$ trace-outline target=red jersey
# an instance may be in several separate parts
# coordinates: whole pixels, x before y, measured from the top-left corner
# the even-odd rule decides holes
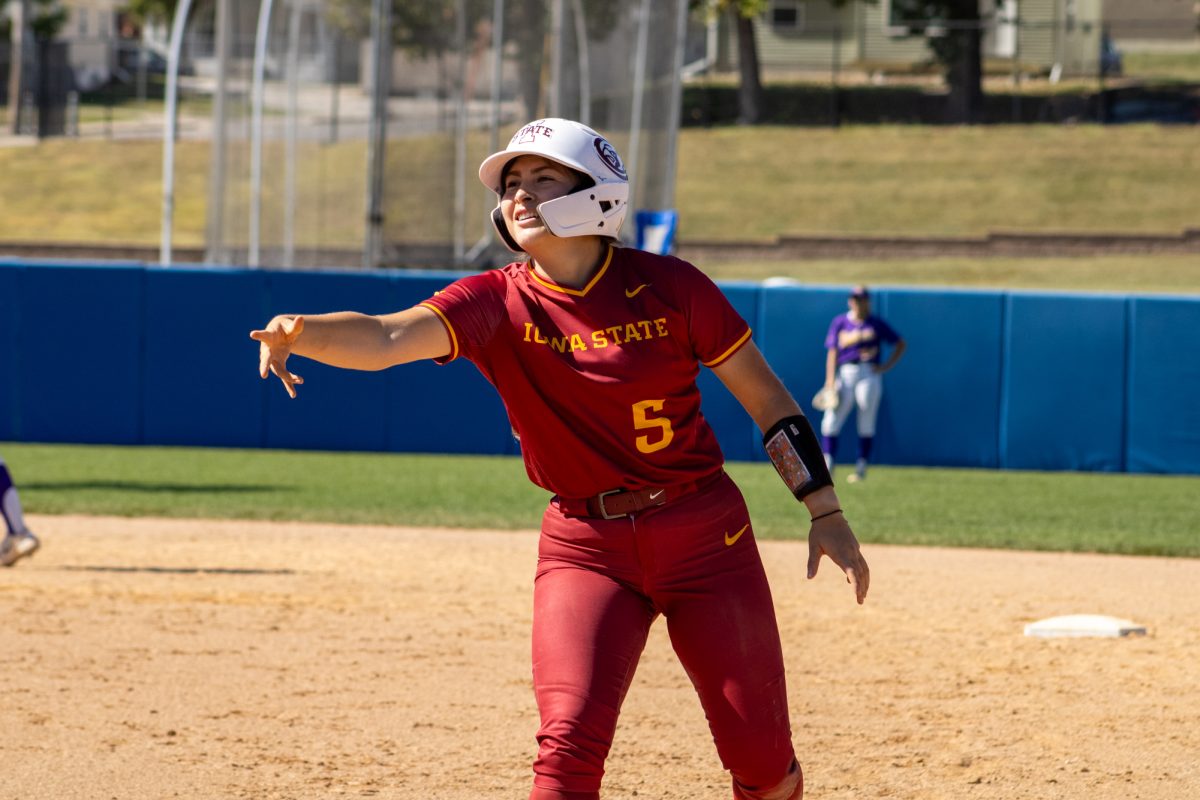
[[[565,497],[586,497],[609,489],[672,485],[702,477],[722,466],[724,460],[715,436],[700,411],[701,399],[696,383],[700,364],[713,367],[728,359],[750,339],[751,331],[715,284],[694,266],[676,258],[610,246],[604,264],[582,290],[559,286],[537,275],[524,261],[458,280],[422,304],[436,312],[448,329],[453,350],[437,363],[446,363],[461,355],[471,360],[499,392],[520,442],[528,476],[536,484]]]

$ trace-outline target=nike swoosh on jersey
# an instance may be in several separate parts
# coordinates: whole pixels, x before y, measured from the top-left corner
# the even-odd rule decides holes
[[[725,546],[731,546],[737,542],[751,525],[748,523],[731,536],[727,531],[724,536]]]
[[[625,290],[626,297],[631,299],[641,292],[641,291],[646,288],[651,284],[645,283],[636,288],[632,290]]]

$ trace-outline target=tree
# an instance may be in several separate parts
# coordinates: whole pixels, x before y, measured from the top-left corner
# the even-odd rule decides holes
[[[506,0],[506,38],[516,43],[517,80],[528,118],[537,117],[541,103],[546,39],[551,0]],[[439,56],[457,49],[457,3],[444,0],[393,0],[393,35],[395,44],[420,56]],[[350,36],[365,36],[369,32],[371,0],[327,0],[328,20]],[[615,26],[620,14],[620,2],[588,2],[583,5],[587,28],[592,36],[600,36]],[[490,25],[494,5],[493,0],[466,0],[466,27],[469,37],[482,26]]]
[[[25,0],[25,7],[29,15],[28,26],[37,40],[46,41],[54,39],[61,31],[66,24],[69,16],[68,10],[57,0]],[[6,18],[3,30],[8,34],[3,37],[8,38],[13,34],[11,30],[11,24]],[[9,0],[0,0],[0,12],[3,12]],[[14,0],[16,4],[22,0]]]
[[[143,23],[150,20],[157,20],[170,21],[173,17],[179,0],[127,0],[123,10],[138,21]]]
[[[949,90],[948,109],[948,121],[963,124],[970,124],[979,120],[983,104],[982,75],[982,30],[979,0],[892,0],[890,22],[898,23],[926,36],[929,45],[942,65]]]
[[[26,48],[32,48],[38,61],[44,58],[44,48],[42,44],[33,49],[30,37],[40,43],[48,43],[59,33],[67,21],[68,11],[55,0],[15,0],[17,17],[22,23],[18,28],[9,23],[9,35],[11,39],[8,97],[9,126],[12,133],[19,133],[24,99],[30,78],[24,66],[26,61]],[[0,13],[5,10],[8,0],[0,0]]]
[[[756,124],[761,119],[763,107],[763,93],[756,41],[754,37],[753,18],[765,12],[769,6],[768,0],[688,0],[691,10],[701,10],[711,17],[725,14],[732,18],[736,26],[738,47],[739,89],[739,123],[744,124]]]
[[[983,105],[981,48],[982,38],[979,0],[890,0],[891,22],[926,36],[930,47],[944,68],[946,83],[949,88],[948,117],[951,122],[970,123],[978,120]],[[760,120],[763,106],[763,94],[756,42],[754,38],[753,19],[769,8],[768,0],[689,0],[690,9],[713,16],[726,14],[734,19],[737,32],[739,75],[739,121],[744,124],[755,124]],[[850,0],[828,0],[835,6],[843,5]]]

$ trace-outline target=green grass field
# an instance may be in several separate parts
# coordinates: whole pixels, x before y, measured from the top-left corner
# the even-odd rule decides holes
[[[1169,83],[1173,82],[1186,83],[1200,83],[1200,51],[1188,51],[1186,52],[1131,52],[1123,54],[1123,63],[1125,75],[1155,82]]]
[[[832,130],[791,127],[689,129],[682,131],[676,204],[681,213],[681,239],[768,240],[784,234],[977,235],[993,230],[1165,232],[1175,234],[1198,223],[1194,212],[1200,197],[1200,149],[1189,126],[971,126],[967,127],[863,126]],[[30,147],[0,147],[0,195],[22,199],[0,216],[0,241],[89,241],[157,245],[161,210],[161,144],[154,141],[49,140]],[[300,154],[301,244],[356,245],[362,239],[364,142],[305,143]],[[444,137],[411,138],[389,150],[389,174],[407,177],[390,185],[389,233],[397,238],[430,239],[445,235],[452,192],[426,192],[420,203],[405,202],[406,186],[449,173],[454,153]],[[208,148],[186,140],[177,149],[176,243],[182,247],[203,243],[208,175]],[[280,177],[274,152],[265,153],[265,208],[277,208]],[[228,168],[232,185],[246,195],[248,152],[231,149]],[[483,136],[472,138],[468,160],[474,164],[485,152]],[[270,238],[277,214],[264,212],[265,237]],[[468,209],[484,205],[481,187],[470,195]]]
[[[141,447],[117,447],[4,443],[1,451],[15,476],[24,505],[30,513],[261,519],[509,529],[536,529],[548,494],[527,482],[522,464],[516,458]],[[1200,557],[1200,477],[1081,473],[1058,473],[877,467],[864,484],[840,486],[839,493],[849,518],[864,542]],[[801,538],[807,534],[807,515],[783,487],[769,463],[738,463],[729,465],[753,512],[757,536],[768,538]]]
[[[805,284],[856,284],[903,286],[946,286],[977,289],[1008,289],[1136,293],[1200,294],[1200,254],[1121,255],[1072,258],[1006,258],[976,259],[953,257],[859,261],[820,260],[804,261],[739,261],[702,264],[707,274],[718,280],[761,280],[773,277],[787,277]]]
[[[1186,126],[998,126],[976,127],[866,126],[837,129],[777,128],[686,130],[681,137],[677,195],[681,239],[769,239],[779,234],[975,235],[994,230],[1174,232],[1197,225],[1194,210],[1200,198],[1200,154],[1194,131]]]
[[[777,128],[686,130],[682,135],[678,201],[682,237],[722,240],[769,239],[782,234],[975,235],[998,229],[1152,232],[1175,233],[1198,224],[1200,152],[1192,129],[1149,126],[1072,126],[933,128],[881,126],[832,130]],[[528,484],[518,460],[495,458],[5,444],[3,448],[30,512],[317,520],[362,523],[518,528],[536,527],[546,493]],[[841,488],[848,513],[865,541],[878,542],[1200,556],[1200,478],[877,468],[866,485]],[[0,240],[157,244],[161,203],[161,147],[157,142],[58,141],[0,149],[0,195],[22,198],[0,214]],[[738,262],[701,265],[717,278],[758,280],[783,275],[809,283],[920,285],[1137,292],[1200,293],[1200,256],[1112,256],[1074,259],[931,259],[884,261]],[[362,142],[304,146],[300,186],[318,198],[303,211],[298,246],[357,246],[362,237]],[[760,536],[778,538],[804,535],[804,516],[767,464],[736,464],[729,467],[747,494]],[[178,148],[176,245],[203,243],[207,179],[207,146],[183,141]],[[449,215],[428,198],[407,204],[391,235],[424,239],[443,237]],[[402,153],[416,163],[446,165],[445,143],[412,140]],[[266,216],[264,235],[270,241],[278,215]],[[233,159],[232,174],[244,173],[244,152]],[[404,202],[404,186],[393,186],[393,202]],[[393,148],[393,173],[406,169]],[[482,141],[475,141],[470,159],[482,155]],[[267,206],[279,201],[268,184]]]

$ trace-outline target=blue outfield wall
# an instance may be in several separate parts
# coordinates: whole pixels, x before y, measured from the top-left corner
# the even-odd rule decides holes
[[[376,313],[406,308],[428,297],[458,276],[448,272],[309,272],[0,261],[0,440],[55,442],[504,454],[517,453],[503,405],[490,385],[464,360],[443,367],[423,362],[376,373],[337,370],[297,357],[290,366],[307,380],[293,402],[274,379],[263,381],[257,375],[257,346],[247,335],[276,313],[348,310]],[[1200,298],[893,288],[875,290],[875,309],[906,338],[909,353],[886,378],[874,460],[884,464],[1200,474],[1200,404],[1185,399],[1200,397],[1200,361],[1181,343],[1182,332],[1200,329]],[[769,286],[731,282],[722,288],[755,330],[755,340],[815,423],[821,418],[809,403],[824,379],[824,336],[832,317],[845,309],[846,287]],[[709,370],[702,370],[703,409],[731,460],[763,460],[759,433],[744,411]],[[853,416],[840,437],[839,460],[852,460],[857,438]]]

